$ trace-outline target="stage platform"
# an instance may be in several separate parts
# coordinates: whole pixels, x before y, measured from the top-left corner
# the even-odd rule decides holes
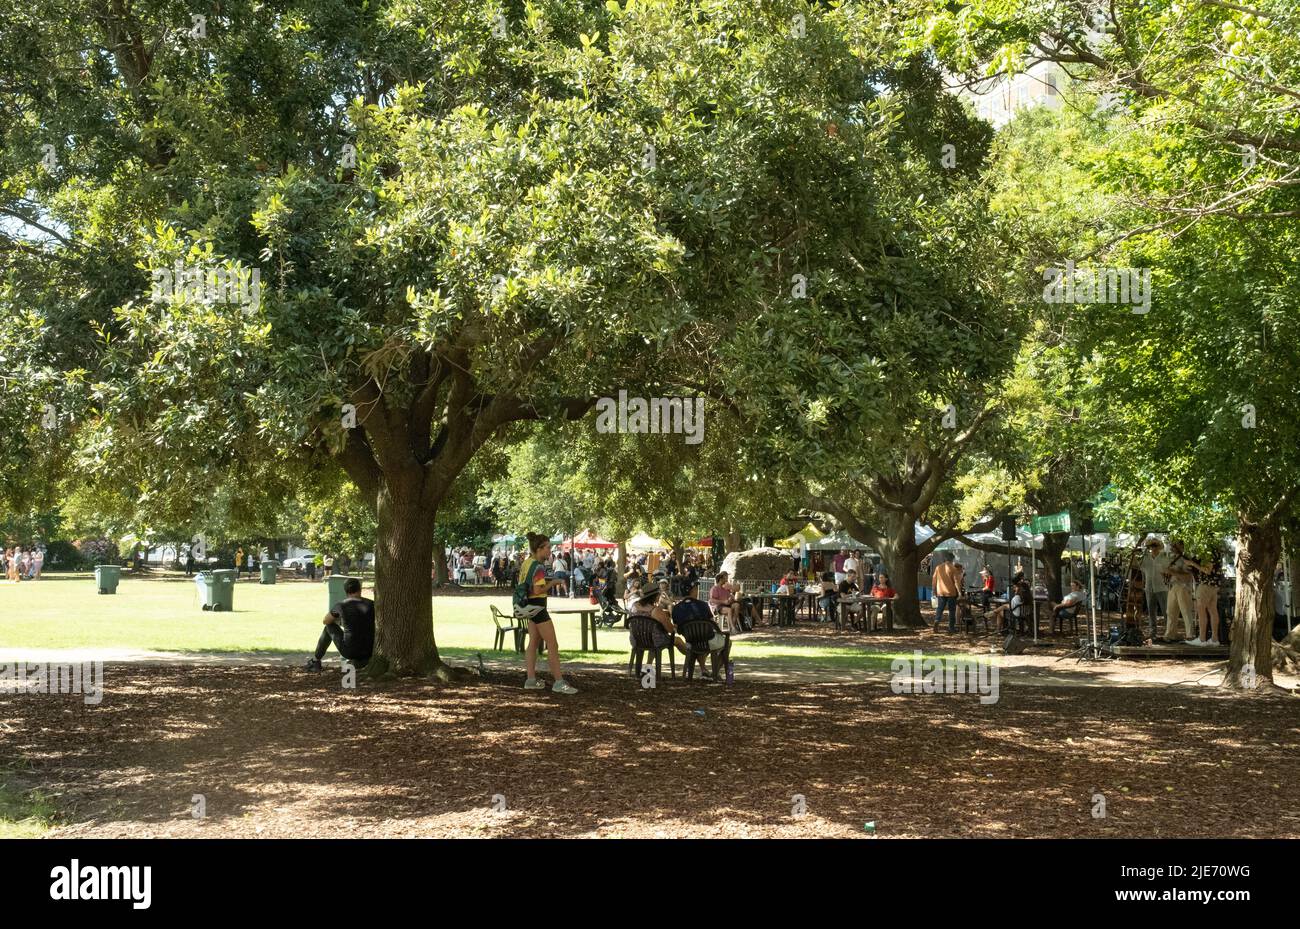
[[[1204,659],[1223,660],[1228,658],[1230,650],[1228,645],[1212,646],[1194,646],[1182,644],[1159,644],[1157,645],[1131,646],[1118,645],[1109,647],[1116,657],[1133,659],[1152,658]]]

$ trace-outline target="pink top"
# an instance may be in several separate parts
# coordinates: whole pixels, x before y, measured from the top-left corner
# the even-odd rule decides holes
[[[723,585],[716,584],[710,589],[709,599],[711,603],[722,604],[730,603],[734,598],[734,594],[730,589]]]

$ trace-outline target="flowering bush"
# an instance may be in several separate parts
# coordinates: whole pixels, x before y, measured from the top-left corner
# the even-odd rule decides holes
[[[117,563],[121,557],[115,540],[100,538],[87,538],[78,540],[73,543],[81,558],[83,567],[91,567],[98,564]]]

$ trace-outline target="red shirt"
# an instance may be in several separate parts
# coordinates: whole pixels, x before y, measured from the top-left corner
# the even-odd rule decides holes
[[[873,597],[886,598],[893,598],[897,595],[895,590],[891,587],[884,587],[876,586],[871,589],[870,595]]]

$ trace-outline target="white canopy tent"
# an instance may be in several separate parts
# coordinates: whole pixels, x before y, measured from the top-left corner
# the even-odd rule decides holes
[[[660,540],[654,538],[643,532],[639,532],[626,542],[626,547],[629,552],[647,552],[664,548]]]

